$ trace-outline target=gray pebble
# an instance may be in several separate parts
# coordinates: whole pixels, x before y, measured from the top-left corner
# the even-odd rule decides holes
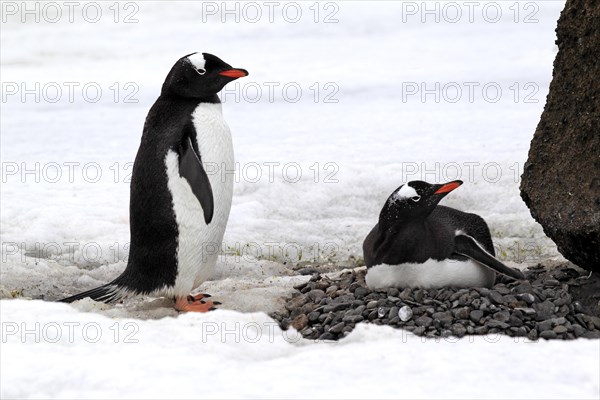
[[[539,336],[544,339],[554,339],[558,337],[557,333],[552,330],[545,330],[540,333]]]
[[[472,310],[469,315],[470,320],[474,322],[478,322],[483,318],[484,312],[480,310]]]
[[[340,333],[344,327],[345,325],[343,321],[332,326],[328,331],[330,333]]]
[[[415,324],[418,326],[428,327],[432,324],[433,320],[433,319],[427,316],[421,316],[415,320]]]
[[[456,323],[458,324],[453,324],[451,328],[452,334],[457,337],[461,337],[465,335],[467,333],[467,329],[461,324]]]

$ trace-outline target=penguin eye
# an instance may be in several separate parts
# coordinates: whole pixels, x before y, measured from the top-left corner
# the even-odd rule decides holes
[[[200,75],[204,75],[206,72],[206,70],[201,68],[196,70]]]
[[[415,202],[418,202],[421,198],[421,196],[417,195],[418,196],[411,197],[411,200]]]

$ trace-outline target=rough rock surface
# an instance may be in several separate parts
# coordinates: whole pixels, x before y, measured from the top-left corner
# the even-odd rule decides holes
[[[587,273],[571,264],[567,263],[553,268],[539,265],[523,272],[527,280],[515,281],[502,278],[491,288],[398,289],[393,287],[382,291],[372,291],[366,287],[364,280],[365,269],[346,270],[333,276],[315,273],[309,281],[296,287],[297,292],[286,302],[286,312],[273,314],[283,328],[295,327],[305,338],[323,340],[338,340],[351,332],[358,323],[370,323],[404,329],[420,336],[433,337],[461,337],[467,335],[494,335],[503,334],[528,340],[551,339],[600,338],[600,275]]]
[[[542,226],[546,235],[556,243],[560,252],[573,263],[587,270],[600,271],[600,79],[600,3],[596,0],[568,0],[558,22],[556,42],[559,48],[554,64],[553,78],[544,111],[533,138],[522,178],[521,195],[534,217]]]

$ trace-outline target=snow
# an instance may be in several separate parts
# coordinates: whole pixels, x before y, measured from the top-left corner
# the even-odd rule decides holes
[[[142,320],[80,312],[67,305],[33,301],[14,300],[1,302],[3,327],[2,366],[2,398],[133,398],[263,398],[307,398],[534,398],[538,399],[589,398],[598,394],[599,365],[588,354],[598,352],[598,341],[582,340],[567,342],[548,341],[535,343],[492,335],[459,339],[426,340],[392,328],[359,324],[351,334],[338,343],[315,343],[302,339],[295,330],[283,332],[263,313],[242,313],[224,310],[207,314],[188,314],[156,320]],[[4,321],[19,321],[9,325]]]
[[[59,22],[51,22],[54,3],[30,3],[42,13],[39,23],[16,2],[2,2],[1,200],[2,261],[0,291],[3,330],[18,325],[97,322],[102,328],[102,340],[90,344],[80,337],[55,343],[2,333],[2,397],[307,397],[493,397],[546,398],[598,396],[598,341],[517,343],[506,337],[492,343],[484,337],[434,343],[383,327],[361,325],[340,343],[287,342],[276,328],[272,342],[263,337],[257,344],[213,336],[202,340],[203,324],[273,324],[267,314],[282,308],[284,296],[306,277],[294,276],[291,269],[296,263],[320,264],[332,262],[350,267],[362,266],[361,245],[389,194],[407,180],[423,180],[439,183],[459,179],[465,182],[441,203],[482,215],[490,226],[499,257],[512,267],[561,257],[520,199],[518,186],[529,143],[543,109],[556,52],[554,28],[564,1],[478,3],[470,21],[467,3],[429,3],[436,15],[426,14],[422,2],[330,2],[300,3],[301,20],[291,23],[295,4],[280,3],[271,17],[264,3],[227,3],[234,13],[223,13],[222,2],[101,2],[101,18],[93,23],[95,3],[75,5],[71,22],[65,6]],[[224,115],[231,128],[237,165],[232,209],[215,275],[201,288],[223,303],[220,310],[206,315],[178,315],[166,299],[137,298],[119,307],[84,300],[72,305],[8,299],[18,297],[52,300],[108,282],[125,268],[129,238],[129,177],[146,115],[174,61],[195,51],[211,53],[250,73],[221,92]],[[110,326],[138,325],[138,344],[112,343]],[[459,22],[451,22],[454,4],[463,12]],[[254,4],[262,10],[260,21],[252,22]],[[215,165],[212,173],[226,176],[232,172]],[[502,19],[492,23],[494,7],[500,7]]]

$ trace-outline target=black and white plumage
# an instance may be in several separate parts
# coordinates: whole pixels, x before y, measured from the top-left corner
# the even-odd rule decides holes
[[[150,294],[170,296],[176,298],[176,308],[194,311],[207,311],[213,304],[200,302],[200,297],[188,301],[188,294],[208,278],[213,271],[221,245],[231,206],[234,177],[230,174],[207,174],[207,164],[230,171],[234,169],[233,149],[230,131],[221,113],[221,103],[217,94],[227,83],[249,74],[244,69],[235,69],[217,57],[207,53],[193,53],[178,60],[167,76],[160,95],[148,113],[139,149],[134,163],[130,191],[130,230],[131,238],[128,264],[124,272],[109,284],[62,300],[68,302],[88,297],[100,301],[109,302],[139,294]]]
[[[525,278],[521,272],[508,267],[496,259],[490,232],[486,223],[480,216],[443,206],[438,206],[439,201],[449,193],[461,185],[463,181],[454,181],[443,184],[431,184],[421,181],[411,181],[395,190],[388,198],[379,216],[379,221],[367,236],[363,244],[364,257],[367,268],[366,284],[373,289],[389,287],[417,287],[428,288],[451,287],[488,287],[494,284],[496,271],[519,280]]]

